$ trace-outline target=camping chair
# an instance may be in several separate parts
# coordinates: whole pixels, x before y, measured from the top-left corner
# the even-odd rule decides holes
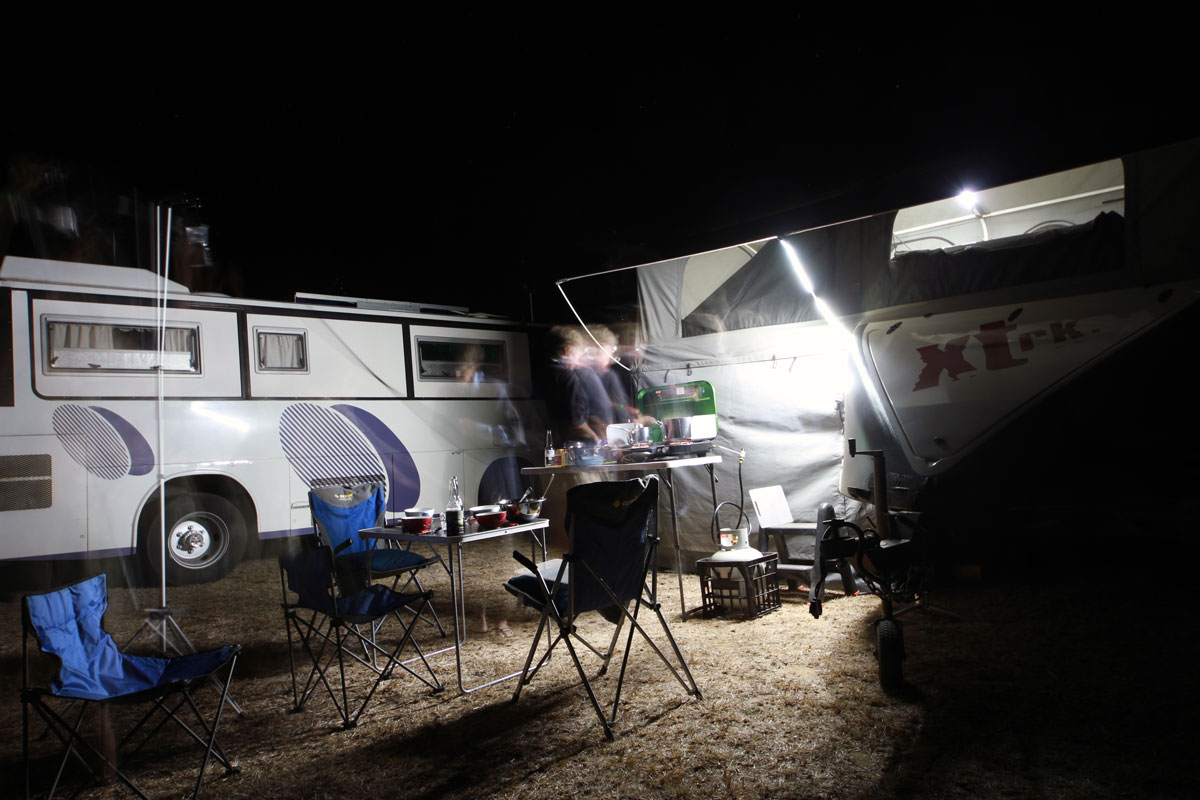
[[[161,742],[160,729],[169,721],[175,722],[203,751],[192,795],[197,797],[210,759],[215,757],[229,774],[238,770],[217,744],[217,732],[241,646],[232,646],[176,657],[139,656],[122,653],[101,624],[108,605],[106,574],[100,575],[49,593],[27,595],[22,599],[23,661],[21,698],[23,709],[23,752],[27,798],[30,792],[30,711],[34,710],[65,748],[48,796],[53,797],[71,755],[85,766],[94,779],[101,780],[108,770],[143,799],[146,795],[125,771],[125,764],[150,741]],[[106,731],[108,722],[103,715],[110,706],[149,705],[148,709],[118,743],[92,743],[82,734],[84,717],[93,706]],[[59,670],[47,688],[32,686],[32,669],[37,650],[29,645],[31,635],[42,651],[58,659]],[[196,703],[195,691],[206,685],[219,686],[221,697],[208,720]],[[164,749],[171,755],[177,750],[173,742]]]
[[[430,603],[431,591],[403,594],[381,584],[364,585],[351,592],[339,589],[329,548],[322,547],[281,554],[279,558],[285,625],[288,637],[294,711],[302,711],[319,686],[323,686],[338,712],[344,729],[353,728],[381,683],[392,676],[397,667],[438,692],[443,688],[411,632]],[[374,672],[375,678],[368,690],[352,704],[346,676],[347,661],[361,664]],[[390,650],[379,644],[378,623],[394,615],[402,629],[397,644]],[[295,648],[298,643],[310,660],[309,674],[301,686],[297,678]],[[400,655],[410,643],[417,654],[404,662]],[[336,661],[338,684],[336,691],[328,678]],[[409,667],[417,661],[421,662],[429,678]],[[406,618],[396,613],[404,607],[413,614]],[[289,590],[298,598],[294,601],[289,598]],[[369,632],[364,633],[359,626],[365,626]]]
[[[816,522],[794,522],[783,487],[777,485],[750,490],[749,492],[759,526],[759,549],[765,552],[772,545],[779,558],[777,572],[784,577],[790,590],[800,588],[806,591],[816,583],[813,572],[815,541],[818,526]],[[825,563],[821,572],[823,579],[831,573],[839,574],[845,595],[854,595],[859,591],[849,559],[841,558]]]
[[[558,643],[565,644],[607,738],[611,740],[635,631],[640,635],[690,695],[700,696],[700,692],[666,622],[655,594],[657,583],[657,516],[658,480],[654,478],[614,482],[598,482],[576,486],[568,491],[566,522],[569,536],[568,550],[557,565],[539,568],[519,551],[512,555],[530,571],[506,582],[505,589],[542,613],[513,701],[519,700],[521,689],[546,664]],[[609,716],[602,709],[574,644],[582,644],[603,660],[599,675],[606,673],[624,623],[630,625]],[[598,611],[617,626],[604,650],[587,641],[576,626],[579,616],[590,611]],[[678,665],[678,669],[649,635],[639,618],[642,608],[654,613]],[[544,654],[534,663],[544,629],[554,634]]]
[[[318,540],[331,550],[337,570],[338,584],[343,592],[351,594],[378,579],[393,578],[392,589],[405,593],[411,585],[419,593],[424,591],[417,574],[422,568],[442,562],[439,555],[425,557],[407,548],[390,546],[378,547],[376,539],[363,539],[358,533],[361,529],[383,526],[385,519],[385,497],[382,477],[353,478],[314,480],[309,493],[310,507]],[[423,621],[436,627],[444,638],[446,632],[432,606],[428,606],[428,617],[422,616]],[[408,578],[403,585],[398,585],[401,577]]]

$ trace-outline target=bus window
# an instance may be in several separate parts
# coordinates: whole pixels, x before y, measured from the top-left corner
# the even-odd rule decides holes
[[[58,320],[46,320],[46,367],[52,371],[104,371],[137,372],[156,369],[159,362],[157,327],[152,325],[136,325]],[[167,327],[165,331],[163,361],[164,371],[176,373],[199,373],[198,333],[196,327]]]
[[[420,381],[446,381],[506,383],[509,379],[505,342],[461,339],[416,337]]]
[[[306,331],[275,330],[255,328],[257,347],[257,370],[261,372],[308,372]]]

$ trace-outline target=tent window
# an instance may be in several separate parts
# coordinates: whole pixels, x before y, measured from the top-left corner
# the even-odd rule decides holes
[[[158,327],[151,325],[133,325],[72,321],[47,320],[45,324],[46,366],[50,371],[107,371],[130,372],[156,370],[159,364]],[[198,327],[194,326],[166,328],[164,339],[163,367],[168,373],[199,373]]]
[[[289,331],[256,329],[257,351],[257,371],[268,372],[282,371],[287,372],[308,372],[306,331]]]
[[[437,339],[418,337],[416,341],[418,353],[419,380],[426,381],[495,382],[507,382],[509,378],[505,343],[501,341],[489,341],[458,339]]]

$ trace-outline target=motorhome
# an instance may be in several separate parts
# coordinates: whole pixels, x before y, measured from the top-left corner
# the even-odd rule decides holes
[[[165,509],[166,577],[174,585],[215,580],[237,565],[249,543],[312,531],[306,491],[315,479],[381,475],[387,483],[389,516],[413,506],[443,507],[450,478],[458,477],[466,502],[491,501],[510,490],[526,459],[525,431],[544,429],[532,392],[529,331],[515,322],[439,310],[432,313],[388,302],[309,296],[290,304],[197,294],[148,270],[9,256],[0,268],[0,446],[0,559],[89,558],[136,554],[157,571],[163,541],[160,508]]]

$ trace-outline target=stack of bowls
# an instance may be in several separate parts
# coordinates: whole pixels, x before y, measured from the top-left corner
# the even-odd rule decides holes
[[[434,509],[430,508],[412,508],[404,510],[404,516],[401,520],[401,527],[407,533],[415,533],[419,534],[428,532],[431,528],[434,513]]]
[[[506,513],[499,504],[491,504],[489,505],[478,506],[470,508],[470,513],[475,519],[478,525],[481,530],[491,530],[497,528],[506,521]]]

